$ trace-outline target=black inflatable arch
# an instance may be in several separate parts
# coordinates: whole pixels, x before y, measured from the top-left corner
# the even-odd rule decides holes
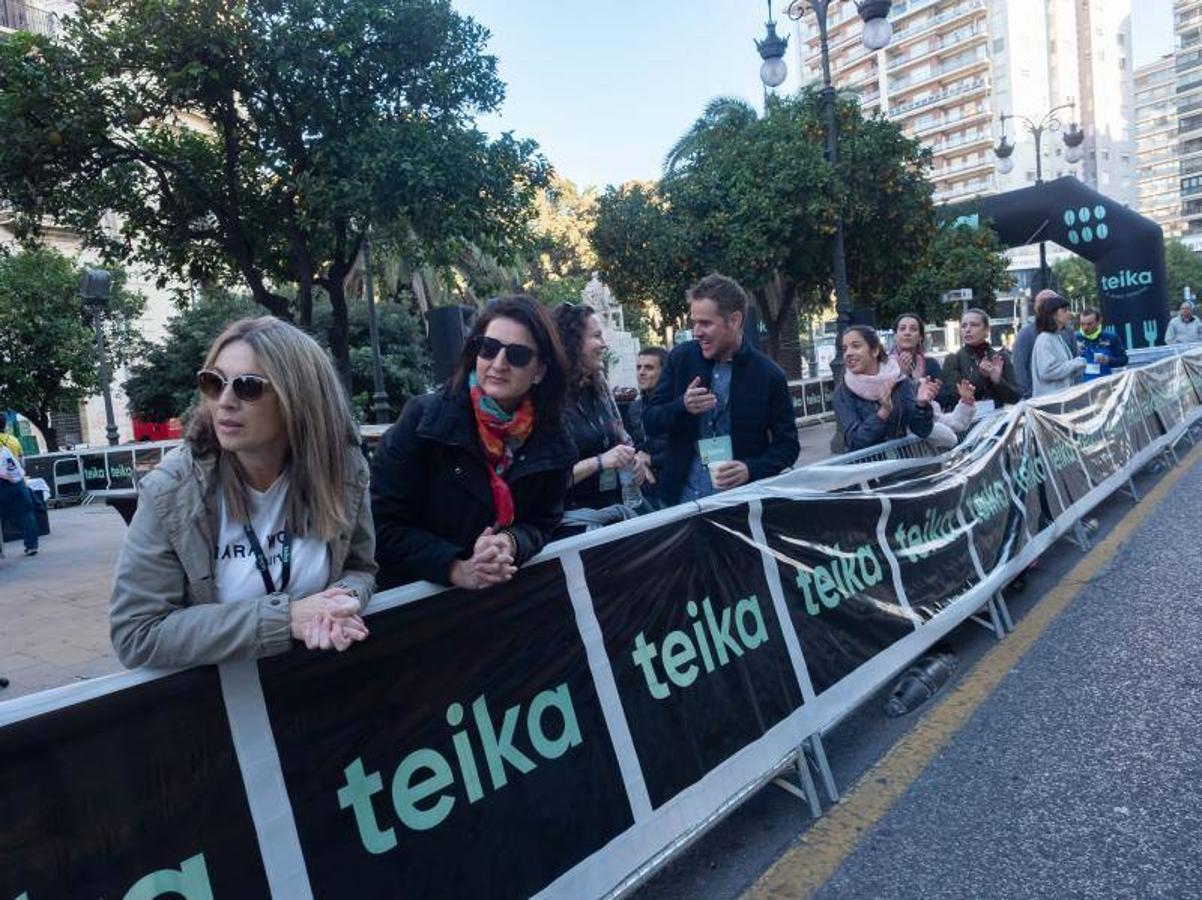
[[[1147,347],[1162,343],[1169,315],[1162,227],[1158,224],[1096,191],[1069,175],[1047,182],[981,199],[980,214],[989,221],[1005,247],[1017,247],[1048,239],[1094,263],[1102,312],[1108,328],[1113,327],[1128,347]]]

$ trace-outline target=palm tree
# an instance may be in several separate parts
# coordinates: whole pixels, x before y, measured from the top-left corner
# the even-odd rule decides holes
[[[702,115],[694,123],[671,147],[665,157],[663,165],[665,176],[671,176],[701,151],[709,140],[720,137],[724,133],[731,133],[741,130],[759,119],[754,107],[746,101],[736,97],[717,97],[708,102]]]

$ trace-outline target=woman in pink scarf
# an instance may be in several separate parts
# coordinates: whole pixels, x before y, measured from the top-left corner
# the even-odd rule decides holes
[[[837,422],[847,450],[858,450],[912,433],[926,439],[933,427],[932,400],[938,392],[938,383],[930,379],[917,381],[904,377],[896,360],[888,357],[875,330],[865,326],[852,326],[845,331],[841,340],[846,371],[833,396]]]

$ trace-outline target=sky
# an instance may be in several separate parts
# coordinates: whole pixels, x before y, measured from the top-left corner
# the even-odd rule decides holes
[[[517,136],[534,138],[557,171],[580,186],[618,184],[630,179],[658,179],[666,152],[715,96],[736,96],[761,106],[760,60],[752,41],[764,37],[767,5],[750,0],[584,0],[569,3],[550,0],[452,0],[455,8],[487,27],[492,34],[487,50],[498,57],[500,74],[507,85],[507,97],[499,112],[481,118],[480,125],[492,134],[511,129]],[[1138,67],[1172,50],[1172,0],[1133,0],[1133,63]],[[799,87],[794,36],[785,58],[791,73],[779,90],[789,93]],[[777,24],[781,35],[793,33],[787,18]]]

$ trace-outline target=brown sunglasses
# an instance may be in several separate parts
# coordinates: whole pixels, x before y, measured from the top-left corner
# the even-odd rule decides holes
[[[205,368],[197,373],[198,388],[202,395],[211,400],[219,400],[227,384],[232,387],[234,395],[238,400],[245,402],[255,402],[261,399],[271,382],[263,376],[252,374],[244,374],[228,379],[219,373]]]

